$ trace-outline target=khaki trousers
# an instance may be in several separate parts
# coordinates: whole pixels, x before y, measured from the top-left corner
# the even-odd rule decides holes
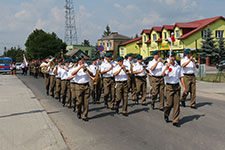
[[[76,87],[77,89],[77,84],[75,83],[70,83],[71,91],[71,95],[72,101],[74,106],[76,106],[77,100],[77,92]]]
[[[180,114],[180,103],[179,105],[180,94],[181,88],[179,84],[171,85],[167,84],[166,87],[166,96],[167,98],[165,110],[165,116],[167,116],[168,117],[172,108],[173,108],[173,113],[172,117],[173,123],[177,123],[179,122]]]
[[[95,86],[94,83],[94,82],[92,79],[90,82],[91,93],[93,101],[94,102],[100,102],[101,91],[100,90],[100,84],[101,84],[99,80],[98,82]]]
[[[135,78],[136,80],[137,94],[137,99],[139,97],[140,93],[142,93],[141,98],[142,96],[141,101],[141,103],[144,104],[146,104],[146,96],[147,88],[146,83],[147,85],[146,81],[146,77],[145,76],[143,77],[136,76]]]
[[[128,85],[127,81],[123,82],[116,82],[116,108],[120,108],[119,107],[121,100],[123,100],[122,111],[123,114],[126,114],[127,113],[128,97]]]
[[[46,91],[49,92],[50,79],[49,74],[44,74],[45,83]]]
[[[70,84],[69,80],[61,80],[61,86],[62,98],[62,102],[65,106],[66,100],[66,96],[68,100],[67,103],[67,104],[71,105],[71,93]]]
[[[184,102],[185,101],[187,96],[189,95],[187,94],[190,93],[190,99],[191,97],[190,104],[192,107],[195,107],[196,103],[196,79],[194,75],[184,75],[184,81],[187,92],[187,93],[183,93],[182,96],[181,102],[182,101]]]
[[[152,104],[154,104],[157,98],[157,97],[159,93],[160,99],[160,104],[159,108],[162,109],[164,108],[164,89],[165,85],[164,82],[164,78],[162,77],[157,77],[151,76],[153,77],[149,77],[151,78],[152,90]]]
[[[50,95],[53,96],[54,96],[54,92],[55,82],[55,76],[51,75],[50,76]]]
[[[135,77],[133,74],[132,76],[128,76],[128,93],[131,88],[132,99],[133,101],[137,100],[137,93],[136,84]]]
[[[115,86],[114,79],[112,78],[103,78],[104,90],[104,100],[105,104],[108,103],[109,94],[111,97],[110,104],[110,108],[113,108],[115,104]]]
[[[56,78],[56,83],[55,88],[56,86],[55,95],[56,98],[60,98],[61,92],[61,79],[60,78]]]
[[[89,83],[85,84],[77,84],[76,88],[77,92],[77,113],[80,114],[81,114],[82,119],[86,119],[88,115],[88,110],[90,95]],[[83,106],[83,113],[81,110]]]

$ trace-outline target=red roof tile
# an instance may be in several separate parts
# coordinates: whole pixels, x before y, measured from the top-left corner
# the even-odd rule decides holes
[[[142,29],[141,36],[144,32],[146,34],[150,34],[151,33],[151,29],[144,29],[143,31]]]
[[[163,25],[162,29],[161,29],[162,31],[164,27],[166,30],[173,30],[174,29],[174,25]]]
[[[156,40],[156,42],[162,42],[162,38],[158,38],[160,39]]]
[[[161,32],[162,27],[152,27],[152,30],[155,30],[157,32]]]
[[[121,44],[120,45],[120,46],[124,46],[128,44],[132,43],[136,41],[138,41],[142,39],[142,37],[138,37],[138,38],[133,39],[125,42]]]
[[[151,40],[146,41],[148,42],[144,42],[147,44],[151,44]]]
[[[225,20],[225,18],[223,16],[219,16],[217,17],[216,17],[205,19],[194,21],[186,23],[186,25],[184,25],[185,27],[189,26],[189,28],[195,28],[195,29],[189,32],[188,33],[181,36],[180,39],[184,39],[188,37],[198,31],[204,28],[210,24],[218,20],[218,19],[222,19]]]

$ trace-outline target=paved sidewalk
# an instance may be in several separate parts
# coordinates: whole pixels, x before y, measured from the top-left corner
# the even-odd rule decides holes
[[[64,150],[68,149],[59,131],[49,117],[32,92],[15,76],[4,75],[0,75],[0,146],[2,150]]]

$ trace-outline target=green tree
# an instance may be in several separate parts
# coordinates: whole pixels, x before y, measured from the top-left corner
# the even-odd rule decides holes
[[[208,27],[206,31],[206,34],[204,38],[203,37],[203,41],[200,42],[202,42],[202,46],[200,50],[200,53],[199,53],[201,57],[202,58],[204,59],[208,57],[210,58],[212,64],[214,64],[218,62],[219,56],[219,51],[217,47],[216,49],[216,41],[215,41],[213,36],[212,38],[212,32],[210,28]]]
[[[225,58],[225,45],[224,38],[222,37],[220,37],[218,41],[218,45],[219,57],[220,55],[219,61],[224,60]]]
[[[135,38],[138,38],[139,37],[137,33],[135,36]]]
[[[23,62],[23,54],[25,54],[25,51],[19,48],[13,47],[10,49],[5,51],[3,55],[5,57],[11,57],[12,58],[14,62]]]
[[[102,37],[105,37],[110,35],[111,33],[110,26],[108,25],[107,24],[106,29],[103,34]]]
[[[36,29],[29,35],[27,40],[25,44],[27,53],[31,58],[32,59],[42,59],[47,57],[48,56],[58,56],[59,52],[60,54],[61,49],[64,49],[65,51],[66,45],[59,37],[58,39],[57,35],[53,32],[54,33],[46,33],[45,31]]]
[[[85,39],[82,43],[83,46],[90,46],[90,44],[89,40],[87,40]]]

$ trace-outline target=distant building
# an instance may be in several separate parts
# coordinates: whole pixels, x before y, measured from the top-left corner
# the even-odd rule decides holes
[[[113,32],[108,36],[104,37],[98,40],[98,46],[102,45],[103,47],[104,45],[105,50],[104,48],[104,53],[106,52],[110,52],[112,53],[114,58],[116,58],[119,54],[119,45],[129,40],[131,40],[131,38],[124,35],[122,35],[117,32]]]
[[[150,56],[151,56],[152,51],[159,50],[163,53],[163,54],[168,55],[168,51],[170,50],[170,44],[167,39],[171,37],[171,33],[174,33],[175,41],[172,46],[172,49],[177,52],[182,56],[184,48],[189,48],[192,50],[196,50],[198,51],[201,47],[201,41],[203,41],[204,37],[205,36],[207,27],[209,26],[212,31],[213,35],[212,36],[216,38],[225,37],[224,30],[225,32],[225,19],[222,15],[217,17],[209,18],[200,20],[183,23],[176,23],[173,25],[164,25],[160,27],[153,27],[150,29],[144,29],[141,33],[141,37],[120,44],[120,55],[123,56],[131,52],[141,54],[144,58]]]
[[[67,49],[67,51],[66,55],[68,56],[72,56],[76,55],[77,56],[81,55],[84,56],[85,59],[90,59],[95,56],[99,55],[99,54],[95,46],[88,46],[78,45],[75,45],[71,46],[67,46],[66,51]]]

